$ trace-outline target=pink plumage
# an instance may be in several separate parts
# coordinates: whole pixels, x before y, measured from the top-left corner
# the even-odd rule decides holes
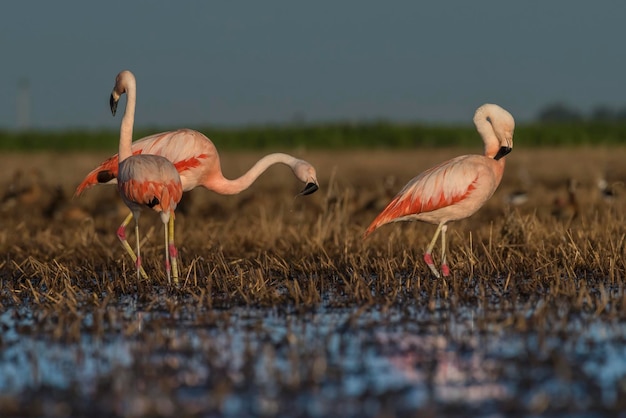
[[[147,154],[163,156],[173,163],[180,176],[184,191],[188,191],[199,185],[203,185],[213,172],[217,171],[221,172],[218,152],[213,143],[202,133],[189,129],[179,129],[177,130],[155,134],[133,142],[132,147],[133,155]],[[99,183],[107,183],[116,179],[118,175],[118,155],[116,154],[104,161],[87,175],[76,189],[76,195],[80,195],[85,190]]]
[[[173,272],[175,285],[178,281],[177,254],[173,238],[175,209],[182,197],[183,189],[181,179],[175,166],[167,159],[161,156],[148,154],[134,155],[131,148],[136,100],[136,81],[134,75],[129,71],[122,71],[116,78],[116,82],[110,99],[111,111],[115,115],[118,101],[122,94],[127,93],[127,103],[120,129],[119,156],[116,172],[119,192],[123,200],[132,212],[123,222],[118,229],[118,236],[124,247],[136,263],[138,280],[142,275],[147,276],[141,265],[139,230],[138,223],[142,209],[148,207],[158,212],[164,225],[165,235],[165,267],[169,283]],[[136,255],[126,240],[125,228],[133,217],[135,221]]]
[[[504,171],[505,157],[511,150],[513,143],[514,120],[510,113],[497,105],[485,104],[477,109],[474,118],[474,122],[485,144],[485,155],[466,155],[455,158],[428,169],[411,180],[405,186],[373,221],[366,230],[365,237],[381,226],[391,222],[410,220],[417,220],[439,225],[424,255],[424,259],[435,276],[439,277],[439,273],[434,266],[431,253],[439,233],[442,233],[442,257],[441,266],[444,277],[450,273],[446,260],[445,235],[447,229],[446,222],[467,218],[478,211],[493,194],[500,183]]]
[[[138,155],[121,162],[122,166],[128,170],[127,174],[124,169],[120,171],[118,186],[122,197],[127,200],[127,204],[137,204],[141,206],[147,206],[160,213],[173,213],[182,197],[183,190],[178,172],[174,169],[170,161],[160,156],[146,155]]]
[[[128,149],[123,151],[120,142],[120,152],[104,161],[89,173],[77,187],[74,195],[78,196],[93,185],[118,182],[127,183],[118,186],[123,199],[132,211],[118,230],[119,237],[129,254],[140,263],[141,259],[135,256],[125,239],[125,227],[130,222],[140,206],[136,202],[154,202],[149,199],[154,187],[139,187],[138,175],[142,174],[139,169],[134,169],[132,174],[122,174],[120,167],[125,166],[124,159],[141,160],[144,155],[152,161],[159,161],[159,165],[163,167],[169,165],[167,176],[158,180],[164,185],[169,185],[167,190],[170,201],[167,207],[173,211],[181,197],[171,189],[173,184],[171,180],[177,175],[184,192],[200,186],[220,194],[236,194],[246,189],[264,172],[274,164],[289,165],[295,176],[306,185],[299,195],[307,195],[315,192],[319,186],[315,168],[308,162],[283,153],[268,154],[255,163],[245,174],[233,180],[225,178],[222,172],[219,154],[212,141],[200,132],[189,129],[183,129],[155,134],[132,143],[132,126],[134,121],[135,91],[136,86],[134,76],[128,71],[123,71],[118,75],[110,103],[113,114],[122,93],[127,93],[128,101],[120,133],[120,140],[127,137]],[[161,211],[162,218],[169,212],[161,198],[155,194],[152,198],[161,203],[148,206]],[[170,225],[170,236],[174,234],[173,216]],[[139,271],[146,277],[145,273],[141,267]],[[171,250],[175,253],[172,240]],[[151,192],[144,196],[140,194],[145,192]]]
[[[217,149],[210,139],[198,131],[187,129],[181,129],[173,131],[160,133],[149,136],[132,143],[132,155],[149,154],[162,156],[172,162],[179,173],[184,191],[188,191],[200,186],[220,194],[236,194],[248,188],[266,169],[275,164],[280,163],[289,166],[297,178],[306,184],[302,194],[309,194],[318,189],[318,183],[315,168],[308,162],[283,153],[274,153],[264,156],[246,173],[237,179],[231,180],[225,178],[222,173],[220,159]],[[114,154],[90,172],[77,187],[75,194],[79,195],[85,190],[95,185],[116,181],[118,174],[117,166],[118,156]]]

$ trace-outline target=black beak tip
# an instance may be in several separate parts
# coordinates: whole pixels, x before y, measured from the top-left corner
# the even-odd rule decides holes
[[[315,192],[319,189],[319,187],[316,183],[310,182],[311,183],[307,183],[303,191],[299,194],[303,196],[308,195],[309,195]]]
[[[115,116],[118,102],[114,99],[113,95],[111,95],[110,98],[110,108],[113,116]]]
[[[512,151],[512,147],[502,146],[494,157],[495,160],[498,160],[509,154]]]

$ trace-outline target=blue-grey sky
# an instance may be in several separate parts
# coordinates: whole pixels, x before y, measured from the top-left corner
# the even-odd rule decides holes
[[[279,123],[297,120],[318,121],[387,119],[393,121],[470,122],[476,106],[486,102],[498,103],[509,110],[519,122],[528,121],[543,107],[558,100],[585,112],[600,104],[625,107],[624,80],[626,69],[626,1],[589,1],[580,0],[470,1],[297,1],[289,0],[245,1],[57,1],[15,1],[3,3],[0,15],[0,95],[0,129],[15,129],[19,118],[28,115],[29,127],[47,129],[118,127],[120,120],[109,113],[108,99],[116,73],[123,69],[133,70],[139,83],[136,125],[169,127]],[[30,93],[30,112],[18,112],[18,92],[26,80]]]

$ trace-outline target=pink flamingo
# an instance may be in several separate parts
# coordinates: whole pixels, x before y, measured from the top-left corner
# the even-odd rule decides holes
[[[224,195],[237,194],[246,189],[264,172],[271,166],[278,163],[285,164],[291,168],[297,178],[306,184],[300,195],[313,194],[319,187],[315,168],[308,162],[283,153],[274,153],[265,156],[258,161],[242,176],[234,180],[227,179],[223,176],[218,152],[212,141],[200,132],[189,129],[180,129],[172,131],[155,134],[133,142],[132,147],[133,154],[151,154],[163,156],[172,162],[178,171],[182,182],[184,191],[189,191],[199,186]],[[118,175],[117,166],[117,153],[104,161],[87,175],[77,188],[75,194],[79,195],[85,190],[97,184],[115,182]]]
[[[484,155],[463,155],[442,163],[425,171],[409,181],[367,228],[365,238],[380,226],[391,222],[400,221],[417,220],[439,225],[424,255],[425,262],[436,277],[441,277],[434,265],[431,253],[439,234],[441,233],[441,269],[444,276],[448,276],[450,271],[446,261],[446,247],[445,236],[447,229],[447,222],[466,218],[477,212],[493,194],[501,181],[505,165],[505,156],[512,150],[513,142],[514,119],[509,112],[494,104],[485,104],[477,109],[474,116],[474,123],[483,140],[485,147]]]
[[[173,163],[180,175],[184,191],[189,191],[199,186],[224,195],[236,194],[250,187],[255,180],[272,165],[281,163],[290,167],[297,178],[306,184],[300,195],[308,195],[314,193],[319,187],[315,168],[308,162],[284,153],[274,153],[264,156],[258,161],[242,176],[233,180],[225,178],[222,173],[220,159],[217,149],[210,139],[198,131],[186,129],[177,130],[155,134],[133,142],[132,147],[133,154],[151,154],[163,156]],[[116,154],[104,161],[89,173],[77,187],[75,195],[79,195],[85,190],[95,185],[115,182],[118,175],[117,166],[118,155]]]
[[[142,275],[148,278],[141,265],[139,230],[138,224],[141,211],[144,207],[148,207],[158,212],[164,225],[165,235],[165,261],[168,283],[171,283],[170,267],[176,284],[178,283],[177,252],[174,243],[174,212],[182,197],[183,187],[177,170],[169,160],[161,156],[144,154],[140,155],[133,155],[131,147],[136,99],[136,81],[134,75],[129,71],[122,71],[117,75],[115,85],[110,98],[111,112],[115,115],[119,99],[123,93],[127,93],[127,103],[120,130],[118,173],[118,189],[123,200],[131,211],[132,215],[127,217],[118,229],[117,234],[124,247],[136,263],[138,280]],[[136,250],[136,255],[126,240],[125,229],[133,216],[135,220]]]
[[[319,187],[315,168],[308,162],[283,153],[273,153],[265,156],[258,161],[242,176],[233,180],[228,179],[223,176],[218,152],[211,140],[201,133],[190,129],[181,129],[173,131],[160,133],[149,136],[132,143],[132,151],[134,155],[146,154],[161,155],[173,163],[179,173],[184,191],[189,191],[199,186],[224,195],[237,194],[251,186],[257,178],[271,166],[278,163],[284,164],[290,167],[297,178],[306,184],[304,189],[298,195],[308,195],[314,193]],[[112,183],[117,181],[118,173],[117,153],[104,161],[87,175],[77,188],[75,194],[77,196],[87,189],[97,184]],[[129,223],[133,216],[132,211],[124,221],[125,225]],[[172,237],[174,232],[172,224],[171,231]]]

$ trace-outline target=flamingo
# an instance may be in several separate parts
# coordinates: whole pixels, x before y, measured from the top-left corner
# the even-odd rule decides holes
[[[164,225],[165,235],[165,265],[169,284],[173,275],[174,283],[178,285],[177,252],[174,242],[174,212],[182,197],[183,189],[181,179],[174,165],[166,158],[162,156],[145,154],[139,155],[133,155],[131,146],[136,100],[136,80],[132,72],[125,70],[117,75],[115,85],[110,98],[111,113],[115,116],[118,102],[122,94],[127,93],[127,103],[120,130],[118,173],[118,190],[124,203],[130,208],[131,214],[125,219],[117,230],[117,234],[124,247],[136,263],[138,281],[142,276],[148,278],[141,265],[139,230],[139,219],[142,209],[148,207],[158,212]],[[136,255],[127,241],[125,232],[126,227],[132,218],[135,218]]]
[[[409,181],[367,228],[364,238],[382,225],[397,221],[417,220],[438,225],[423,257],[426,263],[434,275],[439,278],[440,274],[436,268],[431,254],[439,234],[441,234],[441,270],[444,276],[448,276],[450,272],[446,259],[446,246],[445,237],[448,222],[466,218],[477,212],[493,194],[501,181],[505,165],[505,156],[512,150],[513,142],[514,119],[509,112],[495,104],[484,104],[476,110],[473,121],[484,142],[484,155],[463,155],[444,162],[425,171]]]
[[[232,195],[240,193],[250,187],[258,177],[271,166],[279,163],[289,166],[297,178],[305,184],[305,188],[297,195],[309,195],[318,190],[319,186],[315,168],[308,162],[284,153],[274,153],[266,155],[256,162],[245,174],[233,180],[225,178],[222,173],[220,159],[218,152],[212,141],[200,132],[186,128],[155,134],[133,142],[132,147],[132,155],[150,154],[163,156],[173,163],[179,173],[184,193],[200,186],[222,195]],[[113,183],[117,181],[118,173],[118,154],[108,158],[90,172],[86,176],[76,189],[75,196],[79,196],[83,191],[97,184]],[[133,216],[132,211],[125,220],[125,224],[129,223]],[[172,224],[171,235],[174,231]]]
[[[227,179],[222,175],[220,159],[217,149],[210,139],[198,131],[184,128],[178,130],[159,133],[143,138],[132,143],[132,151],[134,155],[141,154],[151,154],[163,156],[172,162],[178,171],[183,185],[183,191],[189,191],[199,186],[223,195],[230,195],[237,194],[250,187],[259,176],[274,164],[281,163],[290,167],[297,178],[306,184],[300,195],[308,195],[314,193],[319,187],[315,168],[308,162],[284,153],[274,153],[266,155],[258,161],[242,176],[233,180]],[[117,166],[118,155],[116,154],[104,161],[89,173],[86,176],[76,189],[75,196],[79,195],[85,190],[95,185],[115,182],[118,175]]]

